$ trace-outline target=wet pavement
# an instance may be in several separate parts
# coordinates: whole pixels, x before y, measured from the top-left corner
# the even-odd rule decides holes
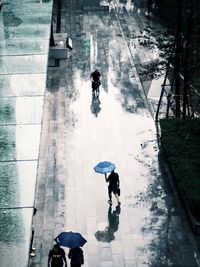
[[[150,53],[138,45],[138,41],[130,46],[129,35],[137,33],[150,23],[144,16],[143,11],[134,8],[131,1],[110,1],[110,12],[81,12],[79,0],[62,1],[63,8],[61,29],[71,36],[74,47],[68,59],[60,61],[60,66],[56,68],[50,67],[47,73],[48,49],[52,4],[52,0],[21,0],[16,2],[7,0],[0,12],[0,53],[0,180],[0,266],[26,267],[28,265],[32,218],[34,204],[38,210],[34,218],[35,230],[34,244],[37,248],[36,257],[30,260],[30,266],[47,266],[47,257],[55,236],[64,230],[79,231],[88,241],[84,247],[85,262],[84,266],[92,267],[153,266],[198,266],[199,256],[195,241],[177,194],[173,192],[171,182],[166,174],[163,162],[158,150],[156,129],[152,117],[155,106],[146,102],[147,98],[155,104],[160,90],[155,90],[154,81],[148,81],[141,84],[137,72],[137,64],[148,62],[157,58],[157,53]],[[112,161],[116,164],[121,183],[121,207],[117,206],[115,198],[111,207],[108,203],[107,188],[104,176],[94,172],[93,167],[101,160]],[[102,74],[102,85],[99,99],[92,97],[89,75],[94,68],[98,68]],[[47,74],[47,87],[45,92]]]
[[[44,96],[46,85],[46,75],[52,6],[52,1],[21,0],[17,1],[8,0],[3,2],[0,14],[0,106],[0,207],[0,266],[19,267],[27,267],[29,258],[29,250],[31,235],[31,226],[32,222],[36,180],[42,119]]]
[[[173,184],[167,175],[164,163],[158,149],[156,128],[142,87],[135,66],[135,59],[129,48],[126,36],[133,29],[142,27],[147,21],[143,14],[132,8],[127,12],[120,3],[110,1],[111,9],[109,13],[101,11],[84,12],[80,11],[78,1],[71,0],[63,2],[65,12],[62,13],[62,27],[72,38],[74,48],[66,61],[60,61],[60,68],[48,68],[48,77],[44,108],[36,194],[36,206],[38,210],[34,220],[36,227],[34,243],[37,249],[36,257],[30,261],[30,266],[47,266],[48,250],[52,247],[54,237],[64,230],[79,232],[88,240],[84,247],[85,262],[84,266],[93,267],[135,267],[154,266],[193,267],[198,266],[199,254],[195,240],[182,207],[178,194],[172,190]],[[114,162],[120,177],[121,197],[121,207],[113,198],[113,206],[108,206],[107,185],[103,175],[95,173],[93,168],[98,162],[104,160]],[[92,98],[90,72],[96,68],[102,73],[102,82],[99,99]],[[151,54],[139,52],[138,57],[141,62],[145,57],[151,60]]]

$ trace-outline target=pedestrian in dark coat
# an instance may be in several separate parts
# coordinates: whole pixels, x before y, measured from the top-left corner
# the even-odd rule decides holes
[[[83,251],[80,247],[75,247],[77,248],[72,248],[69,250],[68,257],[70,260],[70,266],[73,267],[81,267],[82,264],[84,264],[84,260]]]
[[[94,97],[96,94],[97,99],[99,96],[99,88],[101,84],[100,78],[101,76],[100,72],[96,69],[96,70],[91,73],[90,77],[92,80],[92,90]]]

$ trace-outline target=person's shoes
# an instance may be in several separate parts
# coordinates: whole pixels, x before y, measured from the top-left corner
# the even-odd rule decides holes
[[[31,257],[35,257],[37,255],[35,253],[31,252],[30,255]]]
[[[112,205],[112,201],[108,200],[108,202],[111,206]]]
[[[32,251],[36,251],[36,248],[34,247],[32,247]]]

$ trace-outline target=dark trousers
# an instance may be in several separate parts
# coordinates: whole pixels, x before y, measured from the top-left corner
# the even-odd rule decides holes
[[[109,200],[112,201],[112,193],[115,194],[117,194],[117,187],[108,187],[108,192]]]

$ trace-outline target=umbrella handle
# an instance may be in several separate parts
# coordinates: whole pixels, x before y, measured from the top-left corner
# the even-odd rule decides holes
[[[107,173],[105,173],[105,178],[106,182],[108,182],[107,175]]]

